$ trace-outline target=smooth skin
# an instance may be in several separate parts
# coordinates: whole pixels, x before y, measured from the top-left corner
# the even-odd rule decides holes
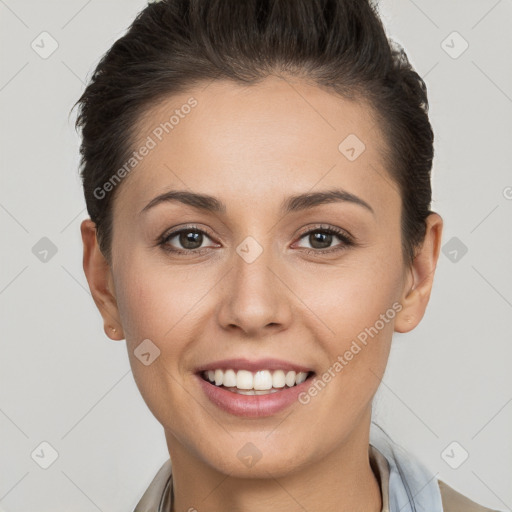
[[[103,317],[106,335],[115,340],[126,340],[133,375],[144,400],[163,427],[173,464],[175,511],[183,512],[192,507],[201,512],[256,512],[270,509],[291,512],[306,510],[380,512],[382,505],[379,484],[369,464],[368,449],[372,400],[384,373],[394,332],[410,331],[422,320],[430,295],[442,237],[442,217],[434,213],[427,218],[425,238],[411,267],[402,260],[400,219],[402,202],[396,185],[383,165],[384,140],[366,103],[348,101],[320,88],[292,78],[271,77],[252,87],[219,80],[169,98],[146,113],[138,126],[138,148],[161,122],[193,96],[199,102],[120,184],[114,200],[112,261],[110,266],[98,248],[94,222],[83,220],[84,270],[94,299]],[[396,302],[402,309],[306,406],[298,402],[275,416],[245,419],[223,411],[205,397],[193,372],[202,364],[225,358],[278,358],[312,368],[318,376],[331,367],[363,330],[374,324]],[[372,210],[350,201],[331,202],[286,214],[280,212],[281,202],[292,195],[335,189],[345,190],[366,202]],[[212,195],[225,204],[226,212],[207,212],[177,201],[161,203],[140,213],[153,198],[172,189]],[[147,367],[134,356],[134,349],[147,338],[160,349],[160,356]],[[352,162],[337,147],[350,134],[355,134],[367,148]],[[208,233],[191,245],[177,235],[158,245],[163,235],[191,225]],[[263,252],[249,264],[236,250],[248,235],[257,241]],[[249,468],[236,455],[249,442],[258,448],[262,458]],[[321,229],[338,228],[353,237],[353,246]],[[309,232],[324,233],[323,245]],[[184,254],[171,253],[166,249],[185,250]]]

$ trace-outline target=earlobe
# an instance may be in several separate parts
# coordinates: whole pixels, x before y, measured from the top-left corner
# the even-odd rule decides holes
[[[402,309],[396,317],[395,324],[395,331],[402,333],[409,332],[417,326],[425,314],[432,288],[435,271],[440,251],[443,223],[442,218],[436,213],[431,213],[426,220],[426,230],[423,244],[419,249],[407,274],[407,279],[405,280],[403,294],[401,299]]]
[[[91,219],[87,219],[81,222],[81,232],[83,244],[83,267],[93,299],[102,316],[104,324],[104,330],[107,336],[113,340],[120,340],[124,339],[113,283],[111,268],[101,251],[97,240],[95,223]]]
[[[104,324],[104,329],[105,333],[110,339],[115,340],[121,340],[125,338],[122,334],[122,329],[120,333],[119,331],[120,330],[116,328],[111,326],[106,326],[108,325]]]

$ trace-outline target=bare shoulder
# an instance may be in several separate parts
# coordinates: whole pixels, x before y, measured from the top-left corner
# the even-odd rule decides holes
[[[442,481],[438,481],[441,493],[443,508],[443,512],[498,512],[478,504],[462,494],[458,492]]]

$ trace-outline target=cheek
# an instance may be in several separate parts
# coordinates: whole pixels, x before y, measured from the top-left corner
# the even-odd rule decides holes
[[[385,322],[385,329],[379,321],[378,325],[385,335],[392,332],[393,321],[401,294],[402,278],[402,269],[400,261],[384,254],[368,254],[355,257],[342,266],[329,268],[312,276],[304,273],[296,278],[297,293],[317,316],[324,321],[332,338],[339,340],[346,340],[356,337],[359,333],[372,326],[384,315],[389,322]]]
[[[119,310],[125,336],[130,363],[136,384],[146,404],[156,418],[163,424],[169,424],[169,404],[176,408],[185,410],[187,406],[180,382],[180,365],[184,363],[184,357],[189,343],[186,331],[189,321],[194,322],[194,307],[205,292],[190,286],[190,277],[185,277],[180,273],[173,273],[170,268],[148,266],[143,257],[137,258],[132,252],[132,258],[124,263],[123,268],[118,268],[116,284]],[[150,352],[151,363],[145,365],[138,356],[144,352]],[[186,418],[181,419],[186,422]]]
[[[311,322],[309,329],[319,334],[316,339],[326,355],[323,374],[318,377],[332,383],[327,385],[324,398],[335,404],[344,403],[343,411],[361,411],[375,393],[387,364],[396,315],[403,308],[399,302],[402,278],[401,260],[393,258],[392,253],[369,252],[354,259],[354,264],[349,263],[336,269],[330,268],[321,275],[317,274],[314,279],[315,287],[311,278],[304,275],[297,279],[296,284],[302,283],[299,293],[314,315],[309,315]],[[320,330],[325,334],[320,336]]]
[[[132,370],[140,390],[146,401],[154,402],[150,408],[158,418],[157,407],[163,397],[174,397],[176,378],[183,380],[190,366],[190,354],[194,354],[194,344],[200,337],[201,331],[200,327],[204,324],[204,305],[213,283],[218,280],[218,276],[211,275],[205,271],[189,270],[184,267],[176,268],[154,261],[149,265],[150,259],[140,251],[139,255],[133,250],[129,261],[124,262],[123,268],[118,268],[119,295],[118,304]],[[136,357],[146,339],[150,340],[157,348],[158,359],[149,366],[144,366]]]
[[[180,324],[192,311],[204,292],[195,285],[191,286],[191,277],[186,273],[174,270],[170,267],[151,265],[142,256],[138,257],[132,255],[131,261],[125,261],[123,267],[118,270],[117,277],[116,292],[119,288],[118,305],[125,332],[127,343],[134,344],[145,338],[165,341],[175,338],[174,332],[179,330]]]

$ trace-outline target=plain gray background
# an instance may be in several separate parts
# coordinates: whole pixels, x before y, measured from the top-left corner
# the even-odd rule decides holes
[[[125,342],[112,342],[104,335],[101,318],[91,298],[83,271],[79,222],[87,217],[78,172],[78,138],[68,113],[103,53],[121,36],[145,2],[140,0],[0,0],[0,52],[1,164],[0,219],[2,238],[0,281],[1,341],[0,376],[0,510],[14,512],[131,511],[162,463],[168,458],[162,427],[149,412],[136,387],[129,366]],[[512,63],[512,0],[387,0],[380,3],[388,34],[403,45],[416,69],[428,85],[436,148],[433,174],[434,208],[445,219],[444,241],[429,308],[420,326],[408,335],[395,335],[389,366],[375,402],[375,418],[397,442],[421,459],[437,477],[481,503],[500,510],[512,510],[512,386],[511,365],[512,273]],[[50,56],[40,54],[55,44],[59,46]],[[58,458],[45,470],[41,466],[51,462],[54,449]]]

